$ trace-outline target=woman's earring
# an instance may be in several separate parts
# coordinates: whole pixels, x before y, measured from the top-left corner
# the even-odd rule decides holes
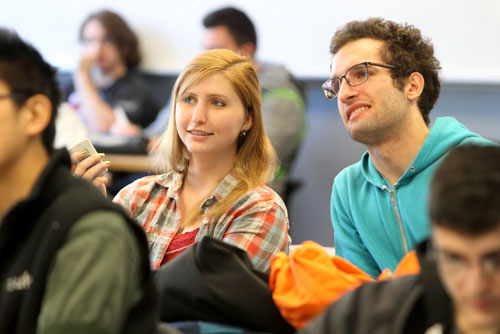
[[[240,136],[242,137],[245,137],[247,133],[247,130],[243,130],[240,132]]]

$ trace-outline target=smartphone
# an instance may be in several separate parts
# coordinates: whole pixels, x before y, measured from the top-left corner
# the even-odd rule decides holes
[[[77,164],[81,161],[92,155],[96,155],[98,153],[95,148],[91,142],[88,138],[87,138],[68,149],[71,155],[77,152],[82,152],[80,151],[86,150],[88,153],[75,163]],[[98,176],[102,176],[105,175],[108,170],[106,167]]]

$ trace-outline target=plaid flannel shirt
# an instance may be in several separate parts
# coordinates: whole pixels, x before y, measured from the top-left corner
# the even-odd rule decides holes
[[[288,234],[289,222],[286,208],[282,200],[271,188],[263,184],[246,193],[233,204],[223,215],[216,217],[204,217],[195,241],[199,241],[203,236],[207,235],[217,238],[246,250],[256,269],[266,272],[270,269],[270,259],[281,250],[287,252],[291,240]],[[113,200],[123,207],[144,229],[148,237],[151,265],[152,269],[158,269],[169,245],[181,226],[181,212],[178,204],[183,178],[179,173],[170,172],[165,174],[147,176],[132,183],[121,190]],[[202,209],[205,210],[228,195],[236,187],[238,180],[238,174],[233,171],[224,177],[216,188],[212,196],[206,199],[202,204]]]

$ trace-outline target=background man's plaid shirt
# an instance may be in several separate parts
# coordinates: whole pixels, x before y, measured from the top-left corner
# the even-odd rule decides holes
[[[271,188],[264,184],[246,193],[229,209],[220,217],[204,217],[195,241],[198,241],[207,234],[246,250],[256,269],[263,271],[268,271],[270,266],[270,259],[281,250],[287,252],[291,240],[288,234],[289,223],[286,208],[282,200]],[[153,269],[158,269],[169,245],[181,225],[181,214],[179,204],[179,191],[182,186],[183,179],[181,174],[171,172],[164,174],[147,176],[136,181],[122,189],[113,200],[123,207],[138,223],[142,225],[148,237],[151,265]],[[234,171],[225,177],[219,184],[212,195],[203,202],[202,207],[206,209],[229,194],[234,188],[238,181],[238,176]]]

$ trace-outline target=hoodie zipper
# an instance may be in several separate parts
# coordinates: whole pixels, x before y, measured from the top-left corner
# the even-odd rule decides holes
[[[386,185],[382,185],[382,189],[388,191],[390,195],[391,203],[395,212],[398,222],[401,234],[404,250],[405,254],[409,253],[408,252],[408,248],[403,226],[396,202],[395,196],[395,192],[393,189],[389,189]],[[394,187],[396,186],[395,184]]]

